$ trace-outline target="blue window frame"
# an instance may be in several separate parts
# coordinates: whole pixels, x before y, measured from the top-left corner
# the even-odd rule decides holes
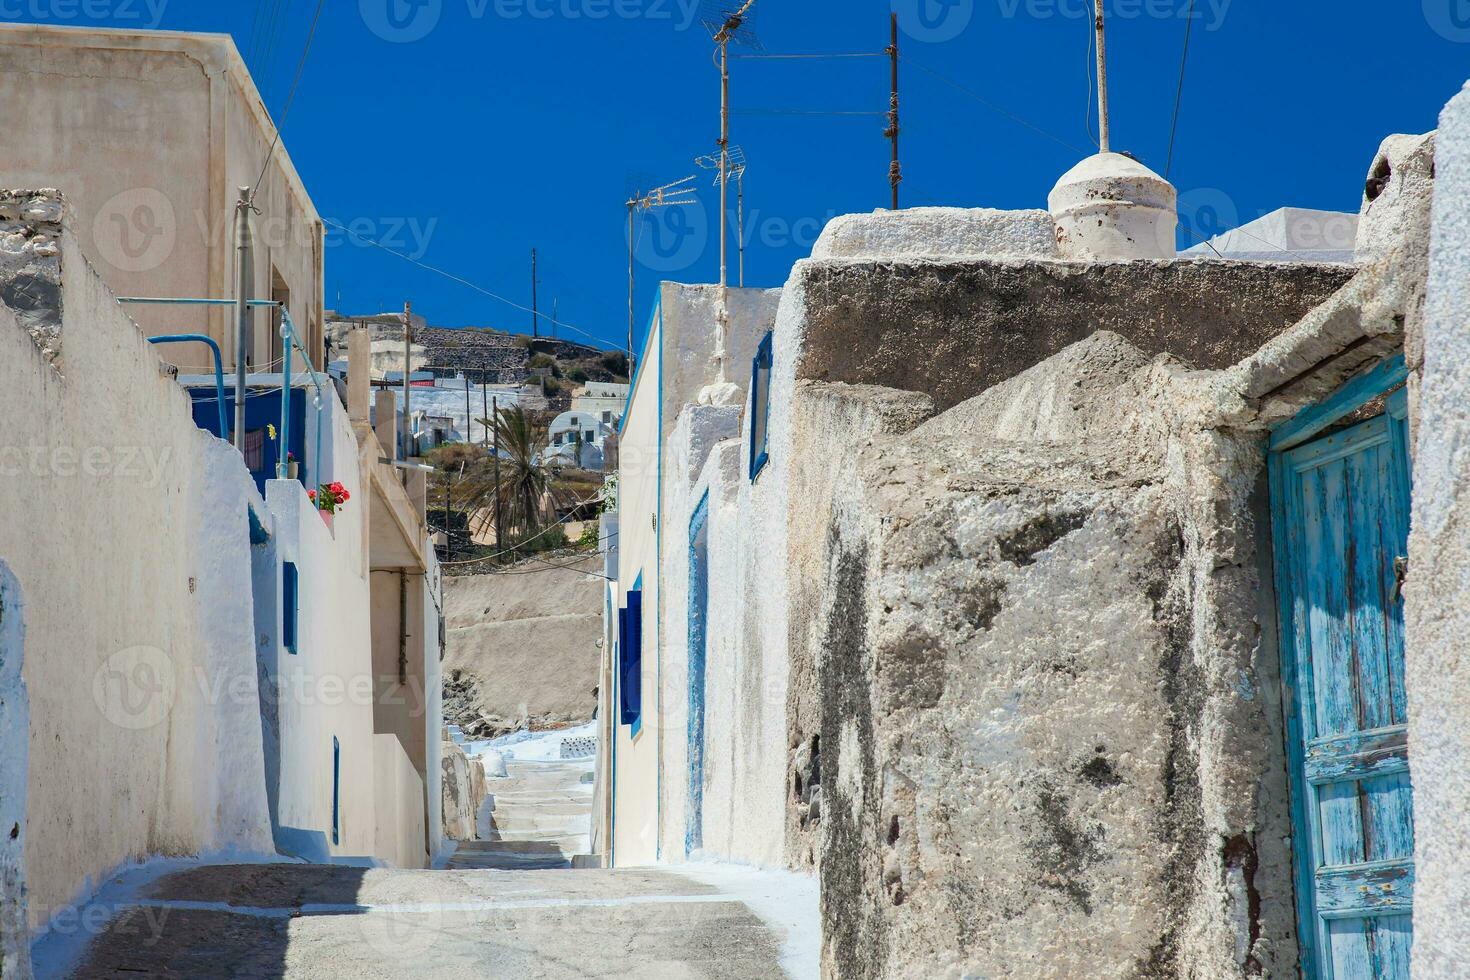
[[[342,743],[337,740],[337,736],[332,735],[332,844],[342,844]]]
[[[635,737],[641,729],[642,656],[643,639],[641,575],[637,587],[626,595],[626,607],[619,611],[619,719],[621,724],[632,726]]]
[[[298,654],[298,620],[299,598],[298,572],[296,564],[288,561],[283,563],[282,590],[282,643],[293,654]]]
[[[768,426],[770,383],[773,360],[773,334],[768,332],[761,342],[753,361],[751,387],[750,434],[750,478],[753,482],[768,460]]]

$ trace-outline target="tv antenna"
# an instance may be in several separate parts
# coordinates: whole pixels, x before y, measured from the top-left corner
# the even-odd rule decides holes
[[[738,283],[743,288],[745,283],[744,268],[745,241],[743,233],[743,178],[746,168],[746,158],[743,148],[737,144],[726,149],[727,167],[721,172],[721,156],[714,155],[696,157],[696,164],[703,169],[716,170],[715,182],[718,186],[731,179],[735,181],[737,189],[737,221]]]
[[[728,388],[726,342],[729,321],[728,292],[728,189],[731,168],[730,141],[730,100],[729,45],[733,42],[759,50],[762,46],[749,24],[749,13],[756,0],[744,0],[736,5],[736,0],[702,0],[701,19],[717,46],[717,61],[721,79],[721,131],[719,141],[719,166],[717,179],[720,189],[720,301],[715,355],[718,371],[718,384]]]
[[[634,352],[635,294],[635,257],[636,235],[635,219],[637,215],[659,208],[697,204],[696,189],[691,184],[696,178],[692,175],[645,192],[635,190],[632,196],[626,203],[628,210],[628,243],[629,253],[628,276],[628,320],[627,349],[629,361],[629,378],[632,378]]]
[[[1098,91],[1099,129],[1099,149],[1101,153],[1110,152],[1110,118],[1106,56],[1104,0],[1095,0],[1096,67]]]

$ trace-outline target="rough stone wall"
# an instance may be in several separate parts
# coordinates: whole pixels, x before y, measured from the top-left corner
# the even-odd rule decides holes
[[[823,612],[824,653],[817,669],[822,698],[824,960],[828,976],[1272,976],[1295,960],[1282,750],[1267,693],[1277,690],[1274,646],[1263,641],[1258,477],[1263,464],[1257,437],[1206,430],[1198,377],[1165,357],[1149,364],[1121,338],[1103,333],[904,436],[879,437],[840,486],[829,556],[833,586]],[[1089,387],[1112,394],[1090,410],[1057,414],[1036,391]],[[1005,441],[986,430],[998,419],[1029,437]]]
[[[830,587],[826,557],[834,491],[854,459],[866,453],[869,439],[878,434],[906,432],[933,413],[933,401],[924,395],[871,386],[802,381],[795,384],[791,405],[792,457],[803,462],[789,473],[787,563],[789,577],[788,650],[790,665],[787,691],[786,864],[805,869],[815,867],[822,815],[820,752],[821,699],[815,668],[823,640],[821,600]]]
[[[59,192],[52,190],[0,191],[0,301],[12,310],[20,324],[29,332],[44,356],[54,361],[60,352],[62,315],[60,238],[66,205]]]
[[[514,575],[448,576],[444,581],[446,640],[443,662],[444,718],[473,738],[493,737],[527,727],[539,729],[565,727],[590,721],[597,702],[599,641],[604,608],[603,579],[597,575],[601,560],[595,556],[576,563],[567,571],[529,562]]]
[[[1470,779],[1464,762],[1470,755],[1470,664],[1466,639],[1470,632],[1470,465],[1470,419],[1466,419],[1470,398],[1470,252],[1470,89],[1469,85],[1444,109],[1436,147],[1428,295],[1420,343],[1414,343],[1413,319],[1407,346],[1412,365],[1416,345],[1422,359],[1409,574],[1405,589],[1406,667],[1409,702],[1409,753],[1413,770],[1416,864],[1413,967],[1416,978],[1463,977],[1470,938],[1470,826]]]
[[[881,385],[929,394],[941,411],[1046,359],[1068,345],[1103,329],[1119,333],[1149,356],[1167,352],[1199,368],[1224,369],[1277,335],[1327,298],[1355,274],[1347,266],[1219,261],[1143,261],[1095,264],[1034,260],[941,261],[912,259],[901,262],[799,262],[787,287],[805,296],[803,351],[797,373],[801,378]]]
[[[442,790],[443,834],[447,839],[457,841],[474,840],[478,838],[477,817],[486,795],[485,770],[479,759],[470,759],[458,744],[447,740],[442,743]]]

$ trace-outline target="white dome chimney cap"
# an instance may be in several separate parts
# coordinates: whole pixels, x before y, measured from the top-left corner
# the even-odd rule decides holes
[[[1175,236],[1177,225],[1177,192],[1169,182],[1139,162],[1122,153],[1103,152],[1084,159],[1061,178],[1049,196],[1049,208],[1055,225],[1059,250],[1064,258],[1096,261],[1173,258],[1178,254]]]

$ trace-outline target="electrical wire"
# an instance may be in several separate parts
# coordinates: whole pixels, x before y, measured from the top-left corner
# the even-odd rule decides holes
[[[889,114],[885,111],[812,110],[761,108],[733,110],[736,115],[784,115],[807,116],[885,116]]]
[[[990,101],[950,78],[906,56],[901,55],[899,60],[913,67],[932,76],[993,111],[1030,130],[1078,153],[1087,154],[1089,151],[1079,147],[999,105]]]
[[[462,565],[479,563],[501,557],[518,552],[525,545],[539,539],[558,527],[572,521],[573,517],[569,513],[568,516],[548,526],[536,535],[521,542],[514,546],[491,555],[459,562],[441,562],[442,565]],[[578,502],[572,506],[573,510],[594,502],[599,498],[595,496]]]
[[[1089,138],[1096,149],[1100,149],[1100,141],[1093,128],[1093,108],[1094,76],[1097,66],[1095,51],[1096,33],[1095,23],[1089,17],[1088,22],[1087,75],[1087,95],[1085,113],[1086,126]]]
[[[736,54],[729,56],[734,60],[787,60],[810,59],[841,59],[856,58],[889,57],[888,52],[857,52],[855,53],[772,53]]]
[[[377,248],[423,269],[444,277],[524,312],[533,312],[532,308],[516,302],[459,276],[411,257],[353,231],[335,220],[323,218],[324,223],[337,229],[371,247]],[[542,314],[543,318],[555,323],[559,327],[572,331],[587,338],[597,345],[606,349],[631,353],[621,346],[609,343],[577,327],[559,320],[554,321]]]
[[[283,108],[280,123],[273,126],[275,132],[270,146],[266,152],[263,165],[249,196],[249,205],[253,205],[277,145],[293,104],[296,93],[306,65],[326,0],[318,0],[316,8],[297,68]]]
[[[1185,36],[1174,109],[1165,173],[1166,180],[1171,172],[1181,107],[1195,8],[1195,0],[1190,0],[1188,11]]]

